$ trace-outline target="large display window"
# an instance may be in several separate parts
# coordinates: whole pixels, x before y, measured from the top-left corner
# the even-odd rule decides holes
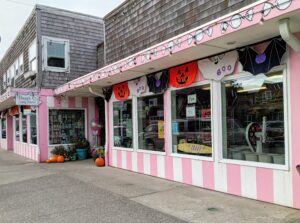
[[[77,140],[85,137],[85,111],[77,109],[72,110],[70,109],[49,109],[49,142],[51,145],[56,144],[69,144],[73,143]]]
[[[22,114],[22,142],[27,143],[27,116]]]
[[[117,147],[129,148],[133,148],[133,135],[132,114],[132,100],[127,100],[125,101],[119,101],[113,102],[113,136],[114,146]]]
[[[261,74],[254,76],[239,78],[233,80],[223,81],[222,85],[223,129],[223,158],[228,159],[267,163],[279,164],[283,165],[286,163],[285,156],[285,138],[284,103],[284,76],[282,72],[275,72],[270,74]]]
[[[15,141],[20,141],[20,120],[19,115],[16,115],[15,118]]]
[[[138,106],[138,133],[139,149],[164,152],[165,135],[164,134],[164,99],[163,94],[158,94],[160,95],[156,95],[138,98],[137,104]]]
[[[172,143],[173,153],[182,154],[212,157],[212,135],[211,112],[211,89],[210,84],[200,85],[202,86],[193,87],[172,91],[171,95],[172,117]]]
[[[6,139],[6,119],[2,118],[4,119],[1,119],[1,135],[2,139]]]

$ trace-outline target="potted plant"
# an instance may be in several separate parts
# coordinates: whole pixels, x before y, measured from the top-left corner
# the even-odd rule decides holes
[[[77,158],[76,150],[74,146],[68,146],[68,148],[66,152],[66,159],[70,161],[75,161]]]
[[[90,150],[90,145],[89,141],[85,138],[84,138],[77,140],[75,143],[76,152],[78,160],[82,160],[87,159],[89,150]]]

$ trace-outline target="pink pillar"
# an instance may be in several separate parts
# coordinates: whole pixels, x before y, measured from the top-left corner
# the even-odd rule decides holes
[[[40,162],[42,162],[48,159],[48,125],[47,121],[48,119],[47,114],[48,116],[47,103],[47,96],[40,96],[40,99],[41,103],[38,110],[38,124],[39,140],[40,158]]]
[[[13,117],[7,114],[6,117],[7,115],[7,150],[13,151],[14,150],[13,146],[14,148],[13,141],[14,136],[13,129]]]

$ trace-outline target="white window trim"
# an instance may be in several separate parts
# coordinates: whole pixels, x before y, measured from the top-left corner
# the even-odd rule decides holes
[[[47,133],[48,147],[53,147],[63,145],[73,145],[72,143],[64,144],[50,144],[50,137],[49,120],[49,110],[82,110],[84,111],[85,123],[84,122],[85,128],[85,137],[88,141],[87,132],[88,125],[87,114],[87,109],[85,108],[62,108],[48,107],[47,112],[47,129],[48,129]],[[39,143],[39,141],[36,142]],[[37,130],[39,130],[38,128]]]
[[[23,74],[24,74],[24,55],[25,54],[21,53],[16,60],[14,64],[17,63],[18,68],[18,72],[16,73],[15,78],[17,78]],[[20,67],[21,69],[20,63],[20,59],[21,57],[23,61],[22,66],[23,64],[23,68],[21,71]]]
[[[52,37],[42,36],[42,69],[43,71],[62,72],[70,72],[70,45],[69,40],[65,39],[57,38]],[[50,66],[47,65],[47,42],[50,41],[58,43],[65,43],[65,68],[54,67]]]
[[[218,120],[219,130],[217,133],[219,139],[221,143],[217,148],[219,157],[218,162],[221,163],[236,164],[236,165],[256,167],[273,169],[278,170],[284,170],[288,171],[290,168],[290,162],[289,157],[290,149],[289,147],[291,138],[290,137],[290,123],[291,123],[289,110],[290,106],[290,94],[288,90],[290,87],[289,75],[287,75],[287,67],[282,65],[272,69],[270,72],[275,71],[282,71],[283,77],[283,86],[284,112],[285,144],[285,165],[267,163],[259,162],[254,162],[242,160],[227,159],[223,158],[223,133],[222,135],[223,128],[223,124],[221,114],[222,114],[222,100],[219,100],[218,103],[219,110],[218,112],[221,119]],[[247,77],[252,77],[253,75],[247,72],[242,72],[242,73],[225,77],[222,81],[234,80],[238,78]],[[218,82],[218,93],[221,98],[221,82]]]
[[[138,138],[137,141],[137,152],[147,153],[149,154],[162,155],[166,155],[167,148],[166,141],[166,137],[165,135],[164,142],[164,151],[156,151],[152,150],[140,149],[139,147]],[[164,111],[165,109],[165,99],[164,101],[165,92],[163,93],[158,93],[156,94],[152,92],[148,92],[138,96],[133,96],[137,98],[137,101],[139,98],[150,97],[148,96],[162,95],[164,103],[163,106]],[[138,130],[138,103],[136,103],[136,107],[135,107],[137,115],[136,119],[137,125],[137,132]],[[166,123],[166,119],[164,116],[164,124]]]
[[[168,106],[170,114],[169,117],[168,123],[169,135],[168,134],[169,140],[169,146],[168,150],[171,157],[187,158],[196,160],[213,161],[214,161],[214,157],[216,152],[215,146],[216,142],[215,131],[215,126],[217,122],[215,122],[213,117],[214,117],[215,112],[214,103],[213,103],[216,99],[214,101],[214,92],[215,90],[213,86],[213,81],[205,80],[204,80],[192,84],[186,87],[180,88],[178,88],[170,87],[170,93],[168,99]],[[173,150],[173,145],[172,140],[173,142],[172,129],[172,108],[171,104],[172,96],[171,96],[173,91],[175,91],[189,88],[203,86],[209,84],[211,89],[210,91],[211,109],[211,127],[212,147],[212,153],[211,157],[204,156],[200,155],[194,155],[184,154],[174,153]]]
[[[123,101],[131,100],[132,102],[132,125],[133,137],[132,148],[120,147],[118,147],[114,146],[114,132],[113,113],[113,103],[115,102],[119,102],[119,100],[115,99],[113,95],[110,101],[109,102],[110,106],[109,107],[109,113],[111,116],[110,127],[111,125],[110,132],[110,139],[109,139],[112,145],[111,148],[114,150],[127,151],[134,152],[132,151],[137,151],[137,142],[138,144],[137,137],[137,132],[136,130],[138,126],[137,125],[137,112],[135,108],[137,106],[137,102],[136,97],[130,96],[125,100]],[[114,93],[115,92],[111,93],[114,94]]]

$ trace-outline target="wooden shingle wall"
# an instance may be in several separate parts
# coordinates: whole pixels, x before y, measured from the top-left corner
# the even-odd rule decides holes
[[[46,71],[42,71],[42,62],[40,56],[39,65],[39,73],[41,73],[39,81],[41,83],[41,87],[46,88],[54,88],[78,77],[88,73],[97,69],[97,47],[99,43],[103,42],[104,32],[103,20],[97,17],[83,15],[56,9],[47,8],[43,9],[41,6],[39,16],[39,40],[41,41],[42,36],[58,38],[69,40],[70,44],[70,72],[62,73]],[[40,50],[39,54],[41,54]]]
[[[255,2],[255,0],[128,0],[104,17],[106,33],[106,62],[109,64],[126,57],[165,40],[210,21]]]

